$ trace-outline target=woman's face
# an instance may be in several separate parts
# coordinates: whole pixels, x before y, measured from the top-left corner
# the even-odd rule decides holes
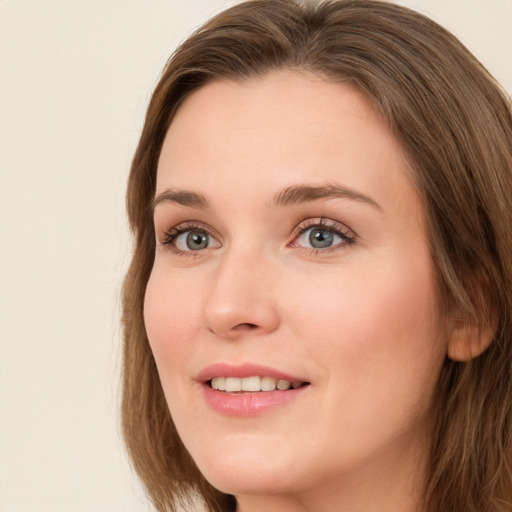
[[[154,265],[147,288],[144,313],[147,331],[169,408],[182,440],[205,477],[220,490],[237,495],[303,493],[323,487],[340,490],[345,482],[379,481],[413,474],[427,438],[434,390],[446,349],[440,326],[432,262],[427,245],[422,207],[412,183],[405,156],[390,130],[366,99],[353,88],[296,72],[281,71],[241,84],[218,82],[207,85],[189,97],[179,109],[166,136],[158,167],[154,214],[157,243]]]

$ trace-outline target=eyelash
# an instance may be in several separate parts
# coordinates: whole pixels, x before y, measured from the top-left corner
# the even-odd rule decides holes
[[[174,227],[170,230],[165,232],[163,242],[162,240],[162,245],[170,250],[179,256],[188,257],[198,257],[202,251],[184,251],[177,248],[175,242],[179,236],[190,231],[196,230],[205,232],[210,237],[214,238],[207,226],[198,222],[184,222]]]
[[[320,253],[325,254],[338,250],[341,246],[352,245],[356,243],[356,235],[344,225],[329,219],[321,218],[319,219],[310,219],[300,224],[293,232],[293,241],[288,245],[291,247],[298,247],[312,254],[316,254]],[[316,228],[326,231],[338,236],[341,240],[341,242],[327,248],[320,249],[312,247],[303,247],[295,244],[299,237],[305,234],[306,232]]]
[[[302,223],[293,230],[293,240],[286,246],[299,248],[312,254],[324,254],[332,252],[343,246],[356,244],[356,236],[353,232],[343,225],[337,222],[323,218],[318,219],[310,219]],[[195,250],[184,251],[177,248],[175,243],[179,236],[190,231],[196,230],[204,232],[211,238],[218,239],[211,234],[211,230],[204,224],[197,222],[185,222],[174,227],[170,230],[165,232],[163,241],[161,242],[163,246],[170,249],[171,251],[179,256],[190,257],[199,257],[203,251],[201,250],[193,251]],[[341,242],[326,248],[303,247],[296,244],[297,240],[308,231],[316,228],[326,231],[338,236],[341,240]]]

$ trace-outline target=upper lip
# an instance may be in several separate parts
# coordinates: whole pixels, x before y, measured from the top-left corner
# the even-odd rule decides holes
[[[204,368],[197,377],[198,382],[207,382],[216,377],[231,377],[242,378],[254,376],[268,377],[272,377],[278,380],[285,380],[291,382],[307,382],[307,380],[299,376],[294,376],[276,369],[267,366],[251,363],[247,363],[235,365],[227,363],[215,363]]]

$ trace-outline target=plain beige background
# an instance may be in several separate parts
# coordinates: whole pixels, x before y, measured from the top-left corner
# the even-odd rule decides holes
[[[210,15],[234,1],[221,0],[0,0],[0,512],[144,512],[150,510],[124,456],[117,421],[120,340],[118,320],[120,282],[129,257],[129,243],[124,214],[124,189],[131,156],[135,148],[149,94],[168,55],[183,38]],[[512,0],[412,0],[400,2],[427,13],[458,35],[510,92],[512,88]]]

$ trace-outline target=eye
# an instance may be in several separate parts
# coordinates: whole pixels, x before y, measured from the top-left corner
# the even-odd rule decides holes
[[[318,221],[312,220],[301,226],[297,229],[298,233],[290,246],[308,248],[317,251],[326,251],[350,244],[355,243],[355,235],[344,226],[336,222],[323,219]]]
[[[206,249],[220,247],[220,243],[205,229],[198,226],[180,225],[174,228],[169,232],[165,234],[165,238],[163,241],[163,245],[168,246],[175,252],[179,254],[195,252],[201,251]]]
[[[333,232],[324,228],[310,228],[299,237],[299,242],[303,245],[306,243],[310,244],[310,246],[316,249],[323,249],[337,244],[342,241],[341,237]]]
[[[210,235],[204,231],[196,230],[192,230],[190,231],[186,231],[181,234],[174,239],[174,243],[177,249],[183,251],[189,250],[194,251],[205,249],[209,246],[210,242]]]

